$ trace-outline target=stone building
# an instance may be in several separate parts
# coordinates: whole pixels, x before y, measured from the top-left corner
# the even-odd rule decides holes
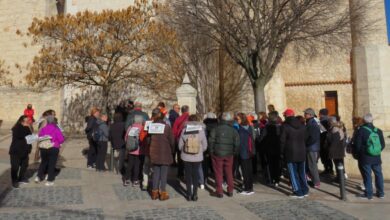
[[[348,128],[351,128],[350,120],[354,114],[361,115],[366,112],[372,112],[376,119],[376,124],[390,132],[390,100],[385,98],[390,92],[390,74],[386,74],[390,68],[390,50],[386,37],[385,9],[383,1],[375,0],[379,2],[378,7],[368,15],[380,19],[379,30],[370,34],[368,38],[363,39],[352,31],[350,37],[353,44],[352,52],[342,52],[329,55],[325,55],[306,60],[295,61],[292,54],[288,51],[280,64],[274,77],[267,87],[266,101],[275,105],[278,111],[282,111],[287,107],[295,109],[298,114],[302,114],[305,108],[312,107],[317,111],[321,108],[327,107],[332,113],[340,115],[343,120],[347,122]],[[16,0],[0,0],[0,56],[11,68],[16,84],[15,88],[0,87],[0,119],[4,120],[3,127],[7,127],[17,119],[28,103],[34,104],[37,114],[41,114],[43,110],[50,108],[56,109],[59,117],[64,116],[67,107],[66,98],[74,95],[71,90],[64,89],[56,91],[46,91],[42,93],[34,93],[21,82],[23,75],[17,71],[14,64],[26,65],[37,52],[37,48],[31,47],[25,48],[22,43],[31,41],[26,37],[20,37],[15,34],[16,30],[26,30],[34,17],[50,16],[60,13],[74,13],[85,10],[120,9],[132,4],[132,0]],[[253,103],[244,103],[244,111],[253,111]]]

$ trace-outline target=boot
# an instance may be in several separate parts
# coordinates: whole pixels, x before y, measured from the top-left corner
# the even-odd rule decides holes
[[[157,200],[159,198],[159,194],[158,190],[152,190],[151,195],[152,200]]]
[[[160,193],[160,201],[164,201],[169,199],[169,196],[167,192],[165,191],[161,192]]]

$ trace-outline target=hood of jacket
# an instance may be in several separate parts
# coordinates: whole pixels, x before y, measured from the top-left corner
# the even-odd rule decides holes
[[[298,119],[293,116],[292,117],[288,117],[285,122],[287,124],[293,128],[294,129],[299,129],[303,127],[301,126],[304,126]]]

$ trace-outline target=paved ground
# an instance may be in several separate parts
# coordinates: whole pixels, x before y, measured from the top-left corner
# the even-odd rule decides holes
[[[355,198],[355,194],[361,193],[357,186],[360,184],[361,180],[348,180],[347,184],[348,194],[348,202],[338,200],[338,185],[322,183],[320,191],[312,189],[308,198],[302,200],[292,199],[287,196],[290,190],[285,182],[277,189],[269,188],[257,182],[254,196],[246,197],[236,194],[231,198],[218,199],[209,196],[209,190],[214,189],[210,186],[207,190],[200,190],[198,202],[187,202],[181,194],[184,188],[176,179],[170,177],[169,190],[172,199],[165,202],[151,201],[148,193],[132,187],[125,188],[121,184],[121,178],[114,173],[96,173],[85,168],[85,158],[80,153],[87,143],[83,138],[72,138],[67,140],[63,154],[63,168],[58,175],[54,187],[46,187],[42,184],[31,183],[15,190],[10,188],[9,158],[7,154],[10,139],[0,140],[0,219],[123,219],[243,219],[327,219],[385,219],[390,213],[390,184],[386,183],[386,192],[389,196],[383,200],[375,199],[371,201],[362,200]],[[29,173],[31,182],[36,174],[36,165],[32,164]]]

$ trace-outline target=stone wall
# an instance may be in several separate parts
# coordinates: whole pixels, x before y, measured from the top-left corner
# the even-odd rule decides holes
[[[61,116],[61,91],[52,91],[44,93],[35,93],[25,86],[23,80],[26,72],[21,72],[14,66],[17,64],[24,66],[31,61],[33,57],[37,52],[37,47],[24,47],[23,42],[28,44],[32,41],[26,36],[22,37],[15,34],[17,30],[25,32],[31,23],[33,18],[56,14],[55,0],[0,0],[0,59],[5,60],[6,65],[10,66],[10,71],[16,88],[0,87],[0,119],[4,120],[3,129],[12,125],[23,112],[27,104],[31,102],[36,110],[36,118],[46,109],[51,108],[55,109]]]

